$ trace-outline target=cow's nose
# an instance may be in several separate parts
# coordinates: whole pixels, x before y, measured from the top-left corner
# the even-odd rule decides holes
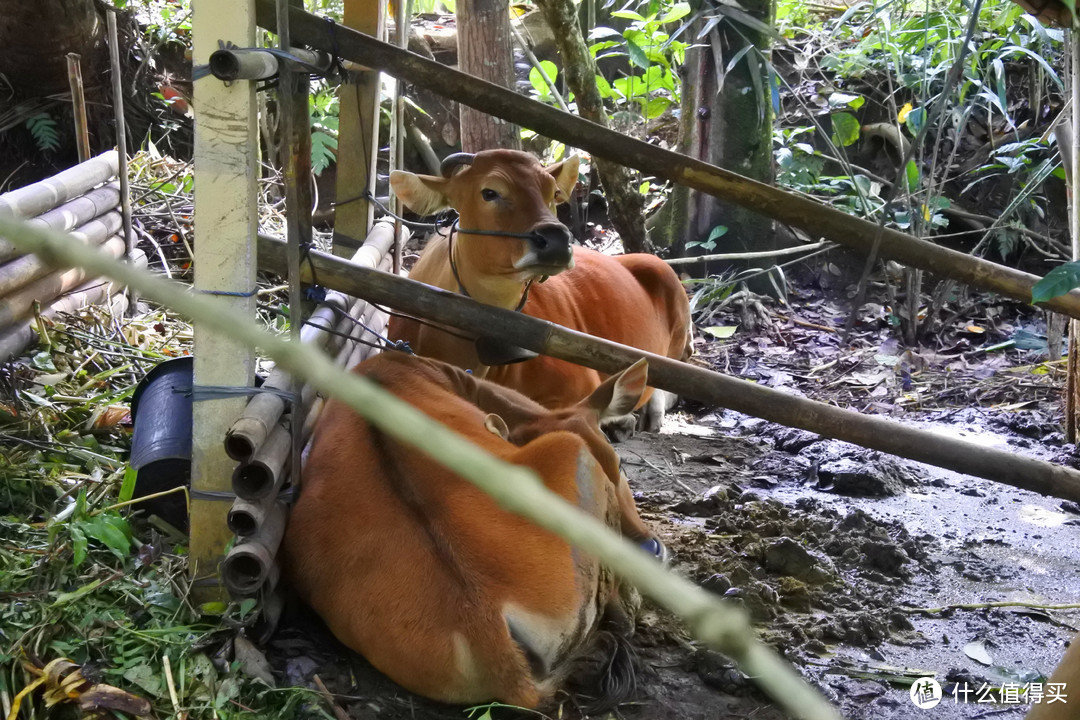
[[[536,226],[533,230],[530,244],[533,251],[541,264],[560,265],[568,264],[572,257],[572,237],[568,229],[560,223],[546,223]]]

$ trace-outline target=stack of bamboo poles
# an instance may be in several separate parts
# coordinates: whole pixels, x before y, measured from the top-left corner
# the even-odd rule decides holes
[[[0,195],[0,217],[28,219],[31,225],[69,234],[73,241],[97,246],[115,258],[127,253],[128,244],[123,236],[117,152],[109,151],[40,182]],[[0,238],[0,363],[23,351],[35,340],[37,315],[48,318],[62,312],[72,312],[85,305],[108,301],[113,312],[119,314],[126,308],[127,298],[110,282],[88,277],[82,269],[54,269],[34,255],[19,254],[11,244]],[[147,257],[140,251],[133,251],[130,260],[145,268]]]
[[[291,419],[281,394],[263,392],[254,396],[241,416],[231,427],[224,440],[227,454],[240,463],[233,474],[233,491],[237,497],[228,515],[229,526],[238,539],[222,563],[221,574],[226,587],[234,597],[268,597],[276,587],[279,575],[275,557],[284,532],[287,508],[279,497],[287,481],[291,462]],[[384,334],[388,318],[386,312],[367,302],[332,291],[310,317],[301,334],[301,341],[318,346],[334,358],[339,366],[350,369],[378,350],[369,343],[377,343],[375,333]],[[352,262],[385,271],[392,268],[394,228],[392,224],[380,222],[373,227],[362,247],[354,255]],[[302,434],[305,452],[315,423],[323,406],[323,400],[310,386],[303,386],[298,401],[303,411],[304,423]],[[275,369],[262,385],[263,390],[290,391],[292,379],[283,371]]]

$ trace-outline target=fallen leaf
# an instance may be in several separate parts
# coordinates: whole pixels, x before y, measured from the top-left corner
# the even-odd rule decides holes
[[[712,336],[718,339],[726,339],[732,337],[735,333],[738,326],[710,326],[702,328],[703,332],[707,333]]]
[[[967,643],[964,647],[964,653],[970,658],[984,665],[989,666],[993,665],[993,660],[986,648],[982,639]]]

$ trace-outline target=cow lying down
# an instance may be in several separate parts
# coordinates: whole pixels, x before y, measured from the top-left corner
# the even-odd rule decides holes
[[[319,417],[298,500],[292,510],[281,553],[284,570],[294,589],[324,620],[338,638],[403,687],[432,699],[453,703],[476,703],[493,700],[531,708],[542,704],[561,685],[577,659],[594,648],[602,622],[626,635],[631,628],[635,597],[592,557],[526,520],[505,511],[481,491],[426,456],[386,436],[336,400]],[[399,353],[382,353],[354,370],[497,457],[535,471],[549,490],[661,557],[664,547],[640,518],[616,454],[598,427],[604,417],[625,413],[639,402],[648,381],[644,360],[610,378],[575,406],[551,411],[512,390],[479,379],[449,364]]]

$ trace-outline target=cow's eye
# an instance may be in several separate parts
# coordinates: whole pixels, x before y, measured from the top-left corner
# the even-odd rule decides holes
[[[482,197],[485,201],[490,202],[497,200],[499,198],[499,194],[495,191],[488,188],[484,188],[481,193]]]

